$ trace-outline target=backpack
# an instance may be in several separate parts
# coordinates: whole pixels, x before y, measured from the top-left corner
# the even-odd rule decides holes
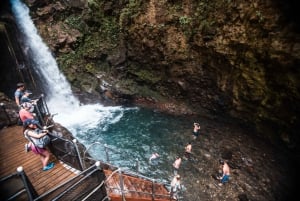
[[[51,140],[49,136],[47,135],[42,136],[44,137],[39,138],[35,138],[28,135],[29,130],[28,129],[24,131],[25,138],[26,138],[31,141],[34,145],[35,146],[39,148],[44,148],[49,144]],[[39,129],[37,129],[33,131],[36,131],[34,132],[41,133],[41,130]]]

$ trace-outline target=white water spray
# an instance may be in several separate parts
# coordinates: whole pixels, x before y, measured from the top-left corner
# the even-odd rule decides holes
[[[29,14],[29,8],[19,0],[11,0],[12,10],[16,19],[18,27],[24,35],[25,38],[26,48],[28,48],[29,55],[32,55],[33,65],[34,69],[43,81],[43,85],[46,86],[47,100],[47,104],[51,113],[59,113],[55,117],[55,121],[60,123],[76,135],[76,131],[78,127],[85,130],[96,127],[99,123],[112,122],[121,117],[117,117],[111,114],[115,111],[123,112],[120,107],[104,107],[100,104],[80,106],[79,102],[73,95],[69,84],[63,74],[59,70],[57,64],[50,51],[41,38]]]

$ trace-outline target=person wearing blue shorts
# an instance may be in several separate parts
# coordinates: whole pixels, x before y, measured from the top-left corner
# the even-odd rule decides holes
[[[219,160],[219,162],[222,167],[222,176],[217,178],[220,180],[219,186],[221,186],[229,181],[230,172],[230,168],[228,164],[226,164],[228,163],[222,160]]]

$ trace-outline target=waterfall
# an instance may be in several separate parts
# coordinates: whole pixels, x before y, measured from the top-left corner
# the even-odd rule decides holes
[[[60,72],[55,59],[52,55],[51,52],[40,36],[29,14],[29,8],[19,0],[11,0],[12,10],[16,20],[18,27],[23,34],[26,48],[26,54],[29,56],[32,63],[32,67],[42,82],[43,87],[45,90],[47,104],[51,113],[59,113],[55,117],[55,121],[60,123],[73,132],[75,132],[79,127],[93,128],[99,125],[99,123],[104,121],[107,123],[121,117],[116,117],[112,115],[112,112],[116,110],[120,110],[120,107],[104,107],[100,104],[81,106],[77,98],[73,96],[71,88],[64,75]]]
[[[56,62],[51,53],[49,49],[45,44],[42,39],[39,35],[37,30],[29,14],[29,8],[19,0],[11,0],[12,6],[12,10],[17,22],[18,27],[25,37],[25,44],[27,51],[27,55],[35,55],[31,58],[32,62],[32,66],[39,76],[43,83],[43,84],[47,91],[46,93],[48,102],[50,108],[53,108],[53,105],[57,106],[58,101],[62,107],[69,106],[76,107],[79,105],[79,101],[72,95],[71,87],[64,76],[59,70]],[[52,97],[56,99],[55,101],[51,101]]]

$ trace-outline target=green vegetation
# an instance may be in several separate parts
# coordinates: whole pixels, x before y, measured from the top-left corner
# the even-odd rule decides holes
[[[117,21],[116,23],[116,18],[112,17],[104,17],[101,26],[101,33],[105,38],[105,39],[110,41],[112,43],[116,44],[118,42],[119,34],[119,27]]]
[[[95,68],[95,64],[91,63],[89,63],[85,65],[85,69],[88,73],[95,74],[97,73],[96,66]]]
[[[152,84],[154,84],[160,81],[161,79],[162,78],[158,75],[154,74],[156,72],[154,71],[149,71],[144,69],[140,69],[140,70],[131,71],[131,73],[135,75],[140,79],[144,81],[148,82]]]
[[[143,2],[139,0],[129,0],[128,4],[120,11],[119,24],[120,29],[126,29],[126,26],[128,26],[133,18],[134,18],[138,15],[142,8]]]
[[[183,16],[179,17],[179,22],[181,26],[185,26],[190,24],[191,22],[191,18],[190,18],[186,16]]]
[[[262,14],[258,9],[256,12],[256,16],[258,17],[258,21],[261,22],[265,21],[264,20],[264,16]]]
[[[138,8],[141,8],[143,1],[141,0],[129,0],[128,4],[128,8],[132,9],[130,10],[135,10],[136,11],[140,9]]]
[[[66,54],[64,54],[57,58],[57,63],[58,61],[61,70],[67,72],[67,69],[70,68],[71,65],[76,62],[76,53],[75,55],[73,51],[72,53]]]
[[[85,32],[86,28],[86,25],[82,19],[82,17],[80,16],[74,15],[69,16],[65,21],[66,23],[67,24],[72,28],[79,30],[81,32]]]
[[[135,80],[129,79],[121,79],[123,80],[119,80],[118,85],[121,86],[122,86],[120,90],[125,94],[132,95],[136,95],[144,97],[151,97],[152,99],[159,100],[164,100],[160,93],[149,88],[149,86],[137,83]]]

